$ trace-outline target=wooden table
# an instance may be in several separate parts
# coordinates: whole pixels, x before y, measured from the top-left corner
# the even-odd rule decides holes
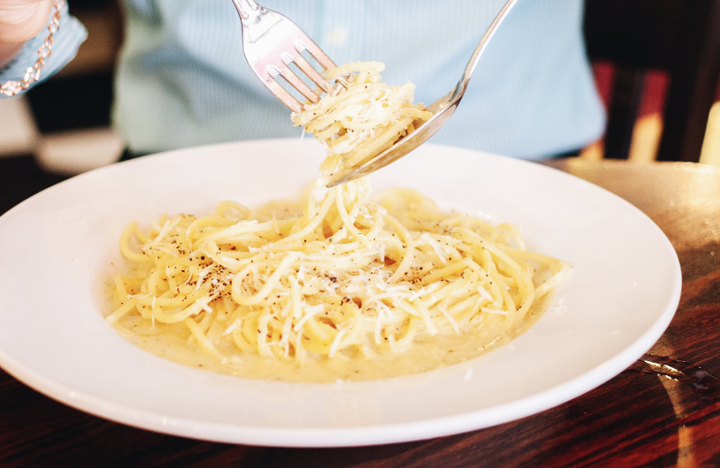
[[[663,229],[677,250],[683,270],[683,292],[677,314],[665,334],[643,359],[600,387],[565,404],[527,418],[483,430],[431,440],[382,446],[332,449],[284,449],[210,443],[154,433],[110,422],[64,406],[34,391],[0,370],[0,467],[31,466],[145,466],[352,467],[463,467],[472,466],[507,467],[660,466],[701,467],[720,466],[720,267],[720,169],[684,163],[634,164],[622,161],[593,162],[573,159],[552,161],[547,163],[613,191],[641,208]]]

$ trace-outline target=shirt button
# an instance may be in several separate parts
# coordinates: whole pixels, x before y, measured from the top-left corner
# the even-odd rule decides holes
[[[326,35],[327,43],[332,46],[336,47],[343,46],[347,42],[348,38],[348,31],[345,29],[340,27],[336,27],[329,30]]]

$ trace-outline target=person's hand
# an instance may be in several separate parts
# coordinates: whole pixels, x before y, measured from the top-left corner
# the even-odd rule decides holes
[[[12,59],[28,40],[40,33],[47,23],[53,7],[53,0],[0,0],[0,67]]]

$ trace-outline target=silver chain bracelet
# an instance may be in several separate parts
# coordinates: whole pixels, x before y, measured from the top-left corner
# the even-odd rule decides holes
[[[64,7],[66,0],[55,0],[54,5],[54,12],[47,27],[48,31],[48,35],[41,47],[39,47],[38,52],[39,57],[33,66],[27,68],[23,79],[18,81],[8,81],[4,84],[0,84],[0,93],[9,96],[13,96],[22,91],[28,89],[30,85],[39,80],[40,76],[40,72],[44,65],[46,60],[52,53],[53,36],[59,28],[60,14],[61,9]]]

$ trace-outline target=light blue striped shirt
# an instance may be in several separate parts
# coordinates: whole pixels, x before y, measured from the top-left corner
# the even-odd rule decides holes
[[[127,34],[118,69],[113,120],[134,152],[150,152],[227,141],[276,137],[299,137],[301,130],[290,123],[290,111],[272,96],[252,73],[242,53],[241,23],[231,0],[125,0]],[[602,135],[605,116],[582,44],[583,0],[520,0],[490,43],[455,115],[431,141],[529,159],[537,159],[582,147]],[[281,12],[301,26],[336,63],[376,60],[387,64],[382,79],[392,86],[410,81],[416,84],[416,101],[429,104],[453,88],[478,41],[506,0],[439,1],[417,0],[263,0],[263,5]]]

